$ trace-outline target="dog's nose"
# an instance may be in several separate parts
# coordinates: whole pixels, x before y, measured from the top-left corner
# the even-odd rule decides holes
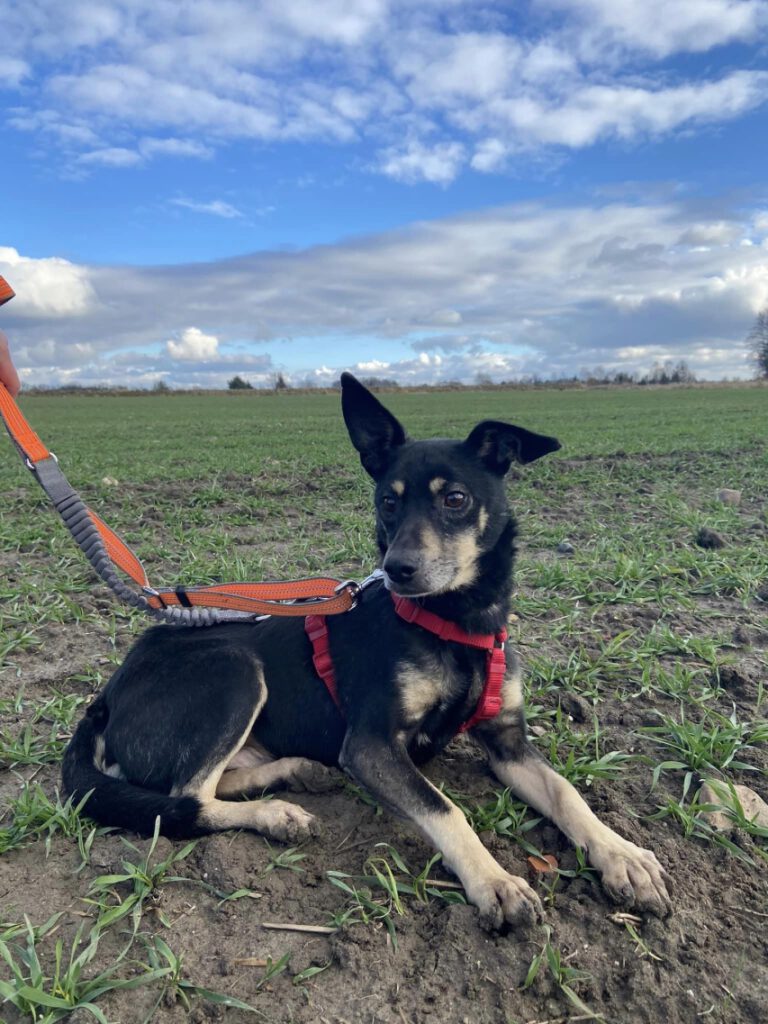
[[[418,566],[414,564],[415,560],[407,556],[391,557],[386,559],[383,565],[384,570],[392,582],[404,584],[408,582],[415,576]]]

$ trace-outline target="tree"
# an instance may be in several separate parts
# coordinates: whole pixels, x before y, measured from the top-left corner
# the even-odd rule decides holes
[[[757,366],[758,376],[768,379],[768,306],[757,314],[754,324],[747,338],[747,342],[750,346],[753,358]]]
[[[228,381],[228,389],[235,390],[252,389],[253,385],[237,375]]]
[[[278,371],[274,379],[274,387],[275,391],[281,391],[289,389],[289,385],[286,380],[282,372]]]

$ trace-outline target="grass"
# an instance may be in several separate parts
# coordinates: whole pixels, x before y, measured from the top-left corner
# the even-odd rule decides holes
[[[138,863],[128,859],[122,860],[122,871],[97,876],[91,882],[85,902],[98,910],[97,928],[103,929],[127,916],[131,917],[134,935],[138,930],[145,903],[151,898],[157,896],[165,885],[190,881],[185,877],[173,874],[172,869],[189,855],[196,845],[196,841],[188,842],[179,849],[174,849],[164,859],[154,860],[159,834],[159,817],[149,849],[143,856],[136,846],[121,835],[120,839],[124,846],[138,855]],[[156,908],[159,921],[168,928],[169,924],[160,908]]]
[[[481,418],[507,419],[561,438],[564,451],[511,476],[509,490],[522,529],[511,638],[526,662],[529,716],[539,747],[580,789],[613,794],[624,812],[669,825],[679,843],[680,860],[703,864],[719,850],[758,880],[768,849],[766,831],[732,807],[733,832],[721,833],[708,826],[697,784],[707,778],[749,783],[768,769],[764,705],[768,626],[768,529],[764,500],[768,487],[768,405],[764,388],[726,387],[455,394],[394,394],[385,399],[414,436],[462,435]],[[200,908],[188,913],[214,937],[231,915],[236,929],[265,902],[245,885],[228,894],[183,873],[188,846],[126,848],[119,870],[91,868],[105,834],[56,792],[57,764],[74,723],[147,620],[120,605],[98,584],[9,444],[0,459],[3,506],[0,527],[0,780],[5,786],[0,841],[11,886],[23,876],[22,857],[42,857],[58,879],[67,864],[69,898],[53,890],[36,929],[20,914],[3,914],[4,973],[28,1020],[57,1020],[76,1004],[96,1019],[109,994],[124,1008],[133,984],[150,988],[154,1000],[225,1002],[183,947],[184,931],[165,907],[192,893]],[[168,584],[293,577],[317,572],[362,578],[376,562],[368,484],[346,439],[335,395],[170,396],[166,397],[23,397],[23,408],[85,500],[136,549],[154,582]],[[337,926],[366,922],[395,944],[426,904],[434,914],[464,894],[440,884],[438,865],[392,843],[345,872],[321,844],[271,849],[249,882],[268,892],[277,873],[310,894],[316,877],[328,877],[340,902],[330,912]],[[482,836],[509,845],[522,860],[547,848],[547,824],[503,789],[479,780],[474,792],[448,792]],[[581,976],[551,932],[535,950],[535,976],[552,986],[574,1016],[600,1017],[599,1000],[584,1002]],[[554,916],[574,881],[594,878],[582,857],[536,880]],[[281,948],[240,996],[255,1005],[267,984],[282,985],[290,963]],[[652,958],[663,953],[633,922],[622,925],[633,956],[668,972],[680,968]],[[303,994],[334,973],[323,959],[293,976]],[[391,819],[362,794],[353,805],[387,837]],[[719,531],[727,547],[707,552],[693,542],[701,525]],[[90,916],[79,934],[61,914],[73,902]],[[716,491],[732,485],[744,493],[740,507],[721,505]],[[556,553],[564,538],[574,546],[570,556]],[[117,937],[125,954],[112,972]],[[734,691],[734,667],[747,682]],[[609,964],[614,950],[599,946]]]
[[[581,1016],[577,1019],[605,1021],[605,1017],[599,1012],[590,1009],[575,990],[575,986],[592,979],[590,973],[570,966],[560,950],[551,940],[551,928],[547,925],[543,925],[545,937],[542,947],[532,960],[523,985],[524,989],[530,988],[545,970],[556,990],[564,997],[569,1005]]]
[[[110,1024],[96,1001],[109,992],[131,989],[154,982],[164,975],[161,971],[144,971],[138,977],[119,978],[116,973],[124,966],[125,952],[110,966],[95,973],[86,973],[99,951],[101,932],[93,930],[87,942],[82,943],[85,924],[81,925],[70,944],[66,945],[62,939],[55,940],[53,967],[46,968],[38,953],[40,934],[28,922],[26,944],[0,942],[0,956],[10,974],[10,981],[0,980],[0,995],[25,1018],[39,1024],[50,1024],[65,1019],[76,1008],[88,1013],[100,1024]]]
[[[105,834],[109,829],[96,827],[82,812],[87,796],[75,804],[71,798],[62,801],[57,789],[52,800],[40,784],[27,783],[22,788],[19,796],[10,802],[5,816],[10,823],[0,825],[0,854],[22,847],[43,837],[46,851],[49,851],[56,836],[68,837],[76,842],[81,858],[81,867],[88,861],[91,849],[96,836]]]

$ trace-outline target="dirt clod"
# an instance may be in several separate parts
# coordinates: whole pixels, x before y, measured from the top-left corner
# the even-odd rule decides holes
[[[697,532],[695,538],[696,545],[702,548],[710,550],[717,550],[726,547],[726,540],[717,532],[709,527],[703,526]]]

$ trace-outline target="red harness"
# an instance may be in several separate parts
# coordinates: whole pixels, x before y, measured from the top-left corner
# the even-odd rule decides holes
[[[465,732],[480,722],[492,719],[498,714],[502,707],[501,693],[506,670],[506,664],[504,644],[507,638],[507,632],[505,628],[494,634],[472,634],[463,630],[454,623],[426,610],[407,598],[391,594],[396,612],[404,621],[415,624],[438,636],[442,640],[455,642],[487,651],[485,684],[475,711],[458,729],[458,733]],[[317,673],[325,684],[337,707],[341,710],[333,664],[330,653],[326,617],[321,615],[310,615],[305,618],[305,631],[313,647],[313,662]]]

